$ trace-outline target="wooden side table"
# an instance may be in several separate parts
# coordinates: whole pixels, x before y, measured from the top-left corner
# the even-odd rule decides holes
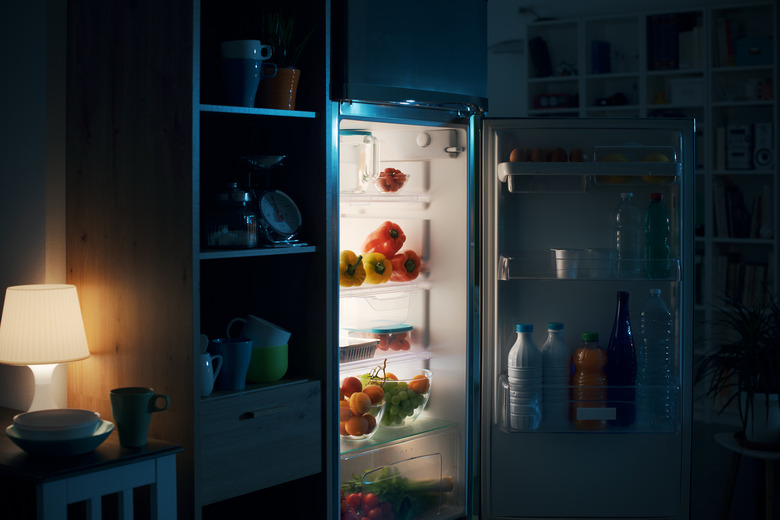
[[[745,447],[739,443],[732,432],[722,432],[714,435],[716,442],[725,448],[733,452],[731,466],[728,479],[721,517],[723,520],[727,520],[729,516],[734,489],[742,455],[763,461],[765,486],[764,499],[764,517],[768,520],[773,520],[773,506],[774,496],[773,489],[774,485],[773,466],[774,461],[780,460],[780,451],[766,451]]]
[[[86,502],[87,518],[102,519],[102,496],[116,494],[118,507],[116,516],[121,520],[134,519],[133,489],[149,485],[150,493],[150,513],[142,518],[150,517],[155,520],[175,520],[177,515],[176,472],[176,454],[183,450],[176,444],[150,439],[146,447],[138,449],[127,449],[119,445],[116,429],[94,452],[82,455],[63,457],[49,457],[29,455],[14,444],[3,431],[0,435],[0,494],[5,510],[12,510],[15,518],[35,518],[39,520],[63,520],[67,518],[68,504]],[[0,424],[3,428],[12,423],[12,418],[19,411],[0,408]]]

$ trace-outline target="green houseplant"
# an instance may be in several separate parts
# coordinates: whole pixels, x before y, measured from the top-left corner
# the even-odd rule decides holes
[[[713,329],[715,336],[714,346],[702,359],[697,368],[696,382],[706,382],[706,395],[711,398],[724,398],[724,402],[718,413],[723,411],[736,400],[741,421],[747,438],[762,442],[780,442],[780,432],[765,432],[759,429],[763,426],[762,421],[770,422],[770,417],[780,413],[780,402],[777,397],[780,392],[780,304],[769,294],[767,304],[756,303],[748,305],[727,297],[716,309],[716,316]]]
[[[263,107],[292,110],[296,107],[295,102],[300,74],[300,70],[297,66],[302,53],[311,37],[311,32],[300,34],[293,15],[287,15],[279,11],[263,14],[261,28],[261,42],[272,46],[272,53],[270,60],[277,65],[277,73],[275,77],[266,79],[261,84],[260,97]]]

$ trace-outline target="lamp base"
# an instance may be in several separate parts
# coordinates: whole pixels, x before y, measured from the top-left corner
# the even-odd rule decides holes
[[[35,387],[34,390],[33,399],[28,411],[32,411],[67,407],[66,374],[66,367],[62,364],[40,364],[36,365],[28,365],[33,374]],[[58,366],[63,368],[57,371]]]

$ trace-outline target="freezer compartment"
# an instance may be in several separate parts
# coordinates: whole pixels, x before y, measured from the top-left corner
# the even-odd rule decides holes
[[[660,270],[656,266],[666,266],[667,260],[642,260],[640,271],[633,277],[617,277],[615,273],[614,251],[604,248],[555,248],[547,251],[520,253],[510,256],[499,255],[497,275],[499,280],[503,281],[529,279],[594,280],[620,279],[625,280],[651,280],[643,273],[647,270]],[[680,281],[680,258],[672,258],[669,262],[670,267],[668,276],[662,279],[652,278],[652,280],[667,281]],[[565,255],[558,251],[565,250]]]
[[[680,384],[665,385],[620,387],[616,386],[564,386],[544,385],[534,390],[511,388],[506,373],[499,377],[496,400],[499,404],[494,422],[505,433],[593,432],[614,433],[673,433],[680,431]],[[646,397],[646,402],[659,403],[654,405],[639,404],[636,399]],[[522,407],[513,402],[512,396],[522,399]]]
[[[446,425],[433,421],[435,428],[422,431],[419,434],[385,442],[372,448],[358,451],[342,451],[341,464],[342,493],[347,497],[353,493],[361,493],[364,500],[370,492],[375,495],[379,502],[391,502],[394,518],[426,519],[431,518],[454,518],[462,515],[464,508],[463,482],[458,482],[463,461],[459,449],[458,429],[451,425]],[[361,511],[360,517],[368,516],[368,511]]]

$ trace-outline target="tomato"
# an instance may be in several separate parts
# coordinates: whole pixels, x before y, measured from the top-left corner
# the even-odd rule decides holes
[[[346,499],[350,506],[351,506],[356,510],[360,508],[362,500],[361,493],[353,493],[349,495],[348,495]]]
[[[354,511],[348,510],[341,515],[341,520],[358,520],[358,519],[357,515],[353,512]]]
[[[375,508],[379,505],[379,500],[378,496],[373,493],[368,492],[363,496],[362,507],[362,511],[370,511]]]
[[[369,511],[368,516],[369,520],[381,520],[384,518],[383,513],[380,507],[375,507]]]

